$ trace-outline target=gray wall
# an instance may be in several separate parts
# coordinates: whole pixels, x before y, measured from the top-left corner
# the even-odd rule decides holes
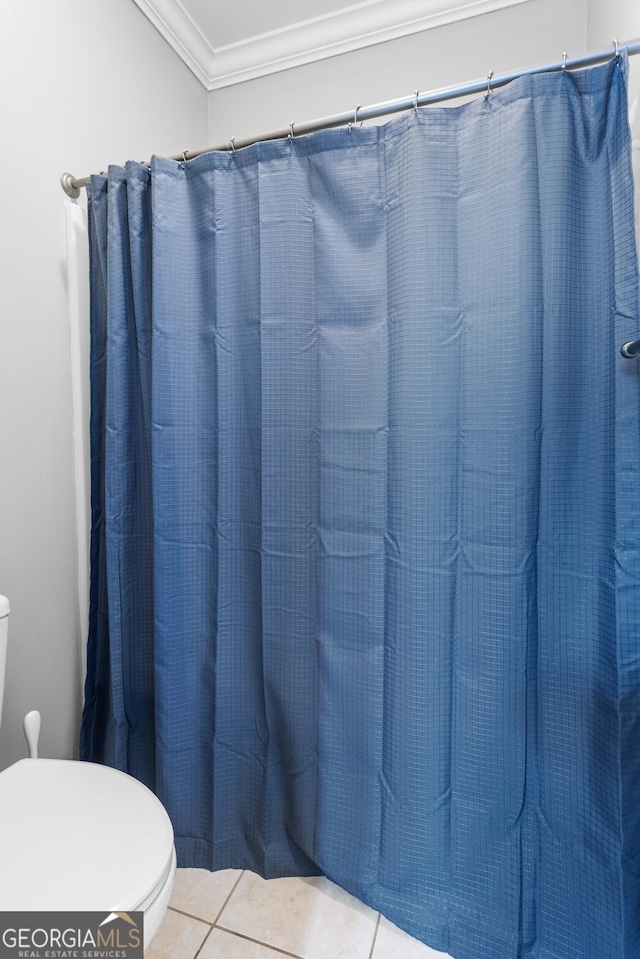
[[[517,68],[561,59],[563,50],[575,53],[586,50],[586,0],[531,0],[526,3],[367,48],[214,91],[209,94],[209,142],[217,144],[266,130],[287,127],[291,121],[302,121],[343,112],[358,104],[366,105],[408,96],[417,88],[425,91],[483,77],[492,69],[496,75]]]
[[[71,757],[76,749],[81,702],[80,652],[85,630],[79,623],[76,571],[75,505],[71,421],[71,398],[64,206],[66,198],[57,181],[63,170],[80,177],[128,159],[139,159],[207,140],[207,97],[205,91],[130,0],[2,0],[0,7],[0,108],[2,147],[0,158],[0,467],[0,591],[11,599],[7,683],[0,740],[0,769],[25,755],[21,718],[32,707],[43,713],[42,754],[48,757]]]

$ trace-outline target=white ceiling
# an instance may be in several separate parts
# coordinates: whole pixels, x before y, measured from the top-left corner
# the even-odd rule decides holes
[[[335,0],[133,0],[209,91],[297,66],[517,4],[528,0],[365,0],[350,4]]]
[[[341,0],[280,0],[276,2],[249,0],[235,0],[231,2],[222,2],[214,0],[182,0],[182,5],[187,13],[195,22],[215,49],[246,41],[249,36],[257,36],[285,29],[294,24],[332,15],[348,6]],[[371,2],[357,4],[357,6],[371,6]]]

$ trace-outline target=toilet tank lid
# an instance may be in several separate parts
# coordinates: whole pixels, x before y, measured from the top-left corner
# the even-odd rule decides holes
[[[9,601],[6,596],[0,595],[0,619],[8,615],[9,615],[10,609]]]

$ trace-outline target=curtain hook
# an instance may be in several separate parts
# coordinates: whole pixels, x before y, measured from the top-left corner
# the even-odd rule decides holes
[[[617,39],[613,38],[613,43],[615,47],[615,57],[617,62],[619,62],[619,47]]]
[[[564,74],[566,71],[567,56],[567,52],[563,50],[562,59],[562,73]]]
[[[640,354],[640,340],[635,340],[623,344],[620,351],[623,357],[630,359],[637,358]]]
[[[353,123],[357,125],[358,114],[359,108],[360,110],[361,106],[359,103],[355,108],[354,115],[354,119]],[[360,126],[362,126],[362,122],[361,120]]]
[[[182,158],[183,162],[187,162],[187,153],[191,152],[188,150],[190,149],[184,149],[182,153]]]
[[[487,80],[487,91],[485,94],[485,101],[488,101],[489,97],[492,93],[491,86],[491,80],[493,76],[493,69],[488,73]]]
[[[417,113],[418,107],[418,103],[419,91],[417,88],[415,92],[414,105],[414,109]]]
[[[292,141],[294,138],[294,121],[290,121],[290,132],[288,136],[289,141]]]

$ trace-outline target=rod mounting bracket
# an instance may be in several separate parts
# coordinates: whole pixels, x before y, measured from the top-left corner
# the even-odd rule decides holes
[[[72,198],[76,198],[80,196],[80,191],[74,184],[75,178],[69,173],[63,173],[60,178],[61,185],[65,193]]]

